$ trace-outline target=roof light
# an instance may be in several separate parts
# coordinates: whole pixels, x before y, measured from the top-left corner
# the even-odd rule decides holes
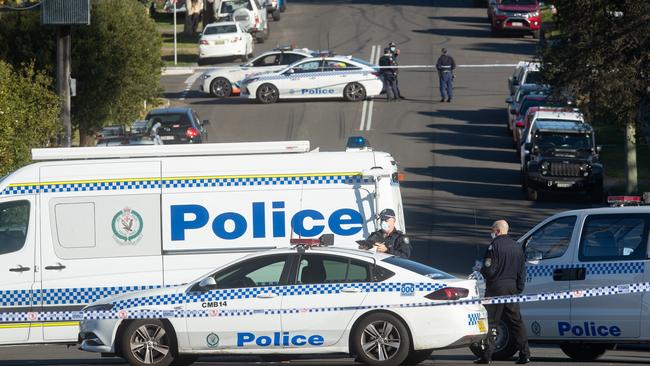
[[[294,246],[298,251],[302,253],[307,249],[313,247],[323,247],[332,246],[334,243],[334,234],[322,234],[318,239],[312,238],[306,238],[290,239],[290,245]]]
[[[632,206],[642,205],[643,201],[641,196],[607,196],[607,203],[613,207]]]
[[[361,136],[352,136],[348,138],[346,145],[346,151],[353,150],[362,150],[367,151],[371,150],[371,147],[369,142],[365,137]]]

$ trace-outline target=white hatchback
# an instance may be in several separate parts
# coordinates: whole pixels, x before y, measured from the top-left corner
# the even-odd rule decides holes
[[[199,63],[201,63],[206,59],[210,58],[239,56],[243,61],[247,61],[253,52],[253,37],[248,33],[243,31],[238,23],[234,22],[220,22],[216,23],[208,24],[203,31],[199,40]]]
[[[114,296],[85,307],[84,312],[109,311],[119,315],[107,319],[82,321],[79,338],[82,350],[116,354],[128,360],[131,365],[167,366],[173,361],[175,365],[192,363],[199,354],[216,354],[290,355],[304,354],[348,354],[369,365],[398,365],[404,362],[415,364],[427,359],[434,349],[468,345],[482,339],[487,329],[486,309],[480,304],[436,306],[446,301],[479,299],[478,289],[474,280],[459,279],[430,267],[404,258],[362,250],[315,247],[299,247],[264,251],[252,254],[215,270],[189,284]],[[130,319],[129,315],[145,310],[164,315],[150,319]]]

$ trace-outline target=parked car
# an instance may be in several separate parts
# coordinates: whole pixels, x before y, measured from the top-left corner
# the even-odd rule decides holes
[[[532,33],[534,38],[539,38],[542,22],[540,14],[540,8],[538,0],[492,0],[490,6],[488,6],[488,17],[491,21],[491,30],[494,35],[506,31],[515,31],[519,32]]]
[[[127,135],[125,127],[122,125],[110,125],[102,128],[102,129],[96,136],[96,145],[119,144]]]
[[[271,15],[274,21],[279,21],[281,17],[280,1],[278,0],[266,0],[265,5],[266,5],[267,13]]]
[[[146,116],[147,124],[147,133],[151,133],[152,129],[157,130],[157,135],[163,144],[178,144],[201,143],[207,142],[208,133],[205,127],[210,123],[208,120],[200,120],[198,114],[190,108],[186,107],[176,107],[172,108],[155,109],[150,111]]]
[[[526,95],[547,95],[551,92],[549,87],[537,84],[523,84],[516,91],[513,96],[506,98],[506,106],[508,113],[508,132],[514,131],[514,125],[517,114],[522,101]]]
[[[267,19],[267,9],[261,4],[260,0],[216,0],[215,9],[218,9],[216,15],[217,22],[226,21],[236,21],[244,31],[250,33],[258,43],[262,43],[269,37],[270,31]]]
[[[515,69],[513,73],[508,79],[508,86],[510,95],[514,94],[519,86],[525,84],[537,84],[541,83],[542,79],[542,74],[540,70],[541,66],[539,62],[520,61]]]
[[[230,21],[230,22],[209,23],[204,29],[199,40],[199,64],[204,63],[206,59],[220,57],[226,57],[239,56],[245,63],[253,53],[254,43],[252,35],[242,29],[239,23]]]

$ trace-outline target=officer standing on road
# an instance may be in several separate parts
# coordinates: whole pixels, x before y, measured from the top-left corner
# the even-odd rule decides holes
[[[398,93],[396,85],[396,69],[392,66],[396,66],[395,62],[391,55],[390,48],[384,48],[384,54],[379,60],[379,66],[381,66],[380,70],[380,74],[384,81],[384,88],[386,91],[387,97],[387,101],[395,100],[396,101],[398,97]]]
[[[403,233],[395,228],[396,217],[394,210],[387,208],[380,212],[379,217],[381,224],[381,229],[374,232],[368,237],[367,241],[374,242],[375,249],[379,252],[386,253],[405,258],[409,258],[411,253],[411,248],[410,239]]]
[[[487,250],[481,270],[486,282],[486,297],[521,294],[524,289],[526,277],[525,270],[525,257],[521,246],[508,236],[509,226],[505,220],[499,220],[494,222],[491,228],[492,241]],[[497,326],[502,320],[510,325],[511,336],[516,341],[519,357],[515,363],[520,364],[530,363],[530,351],[528,345],[527,336],[520,312],[518,303],[487,305],[489,326],[487,344],[481,357],[474,362],[478,364],[490,364],[497,338]]]
[[[390,50],[393,61],[395,66],[398,66],[398,61],[397,61],[399,54],[400,56],[400,51],[396,46],[395,42],[390,42],[388,46]],[[399,70],[397,67],[395,70],[395,87],[397,92],[397,96],[401,99],[405,99],[405,97],[403,96],[399,87],[399,77],[398,79]]]
[[[454,59],[451,56],[447,55],[447,51],[445,47],[441,49],[442,55],[438,59],[436,65],[436,69],[438,70],[439,76],[441,98],[440,103],[445,101],[450,102],[453,96],[453,80],[455,76],[454,73],[456,66]]]

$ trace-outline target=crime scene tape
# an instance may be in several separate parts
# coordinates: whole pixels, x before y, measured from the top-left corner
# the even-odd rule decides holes
[[[390,69],[435,69],[437,65],[408,65],[386,66],[380,66],[373,66],[374,68],[385,69],[383,68]],[[518,64],[461,64],[456,66],[459,68],[484,68],[505,67],[516,67]]]
[[[637,283],[598,287],[588,289],[534,294],[502,296],[440,302],[421,302],[415,303],[330,307],[309,307],[282,309],[208,309],[186,310],[182,309],[166,310],[134,310],[122,309],[118,311],[73,311],[43,312],[8,312],[0,313],[0,323],[15,322],[56,321],[72,321],[108,319],[132,319],[224,317],[283,314],[312,313],[397,308],[410,308],[465,305],[476,304],[488,305],[512,303],[521,303],[585,298],[650,292],[650,282]]]

